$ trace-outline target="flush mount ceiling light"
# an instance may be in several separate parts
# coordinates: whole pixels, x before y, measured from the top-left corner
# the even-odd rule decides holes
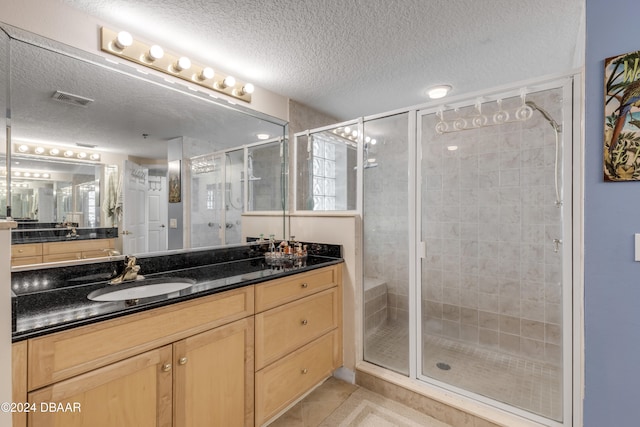
[[[427,95],[428,95],[430,99],[439,99],[444,97],[449,93],[452,88],[452,86],[448,85],[439,85],[431,88],[427,90]]]
[[[184,56],[176,55],[166,52],[158,45],[149,45],[136,40],[126,31],[117,32],[102,26],[101,31],[101,50],[115,56],[122,58],[163,73],[171,75],[198,85],[250,103],[252,94],[255,88],[252,84],[238,81],[233,77],[219,74],[213,83],[214,72],[212,68],[194,63]]]
[[[265,133],[260,133],[255,136],[260,140],[265,140],[269,139],[270,135]]]

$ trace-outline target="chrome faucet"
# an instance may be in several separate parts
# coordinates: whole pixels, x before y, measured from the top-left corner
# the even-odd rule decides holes
[[[140,265],[136,265],[136,257],[132,256],[127,256],[125,259],[125,267],[123,271],[109,281],[109,284],[112,285],[118,284],[127,281],[136,280],[138,277],[138,273],[140,269]]]

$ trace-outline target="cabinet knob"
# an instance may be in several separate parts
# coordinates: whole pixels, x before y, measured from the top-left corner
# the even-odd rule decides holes
[[[301,375],[302,373],[303,375],[308,373],[308,370],[305,368],[304,367],[301,371]]]
[[[187,357],[181,357],[179,360],[179,364],[181,365],[185,365],[186,364],[188,360]]]
[[[301,323],[303,326],[308,324],[308,320],[307,319],[303,319],[301,322]]]
[[[301,287],[304,289],[308,288],[308,283],[303,283],[302,282]]]
[[[171,370],[172,366],[170,363],[167,363],[162,366],[162,370],[163,372],[167,372]]]
[[[25,251],[23,249],[19,249],[18,251],[19,253],[23,253]]]

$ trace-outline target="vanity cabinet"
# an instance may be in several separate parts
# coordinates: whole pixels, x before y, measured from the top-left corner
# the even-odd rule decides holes
[[[301,396],[330,375],[337,368],[342,365],[342,272],[340,264],[293,276],[256,285],[255,346],[255,401],[256,425],[260,426],[271,419]]]
[[[43,263],[73,260],[79,260],[92,258],[109,257],[109,250],[115,249],[115,239],[96,239],[92,240],[85,240],[43,243]]]
[[[253,426],[253,380],[254,298],[252,285],[193,300],[28,340],[28,400],[39,408],[40,402],[64,405],[79,403],[82,412],[36,412],[28,415],[28,426],[144,426]]]
[[[27,414],[14,414],[12,427],[75,426],[151,426],[194,427],[207,426],[242,427],[261,426],[326,378],[342,364],[342,265],[333,265],[273,280],[33,338],[13,344],[13,380],[15,401],[33,403],[38,410]]]
[[[33,243],[29,244],[19,244],[11,246],[11,266],[18,266],[32,264],[37,264],[42,263],[42,243]]]
[[[115,249],[115,239],[94,239],[88,240],[19,244],[11,245],[12,254],[11,265],[16,266],[74,260],[105,257],[109,256],[109,251]]]

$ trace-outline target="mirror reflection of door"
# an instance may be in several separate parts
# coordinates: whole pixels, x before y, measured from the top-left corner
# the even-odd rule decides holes
[[[168,207],[167,184],[167,180],[165,176],[149,176],[148,180],[149,186],[148,197],[148,251],[151,252],[163,251],[167,250],[168,235],[167,230]]]
[[[148,211],[148,169],[132,161],[125,160],[124,164],[123,191],[124,195],[123,202],[123,229],[121,233],[122,237],[122,246],[124,254],[135,254],[148,252],[148,229],[147,225]]]

